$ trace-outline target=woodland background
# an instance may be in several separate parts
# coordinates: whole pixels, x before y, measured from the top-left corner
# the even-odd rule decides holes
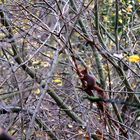
[[[109,139],[126,140],[138,140],[140,137],[140,101],[139,97],[140,93],[140,6],[140,0],[49,0],[1,0],[0,3],[0,127],[2,127],[17,139],[30,139],[41,140],[45,139],[64,140],[88,140],[92,139],[97,140]],[[90,73],[94,75],[101,87],[105,90],[109,97],[109,109],[110,114],[115,121],[127,131],[128,137],[125,137],[117,127],[112,127],[112,134],[105,126],[105,119],[102,118],[103,115],[96,105],[99,101],[98,94],[94,90],[95,98],[90,99],[82,89],[81,81],[75,69],[75,62],[80,70],[87,66]],[[90,102],[94,103],[90,108]]]

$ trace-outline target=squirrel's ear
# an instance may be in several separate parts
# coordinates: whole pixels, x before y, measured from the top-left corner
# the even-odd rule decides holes
[[[83,68],[85,69],[81,70],[81,73],[85,74],[89,73],[88,72],[87,68]]]
[[[87,74],[88,71],[87,66],[86,68],[85,66],[84,70]]]

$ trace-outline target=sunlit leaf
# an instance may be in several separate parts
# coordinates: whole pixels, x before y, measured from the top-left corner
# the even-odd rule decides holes
[[[73,125],[69,124],[68,123],[68,128],[73,128]]]
[[[121,23],[122,25],[123,21],[122,19],[121,19],[119,19],[119,23]]]
[[[129,13],[133,12],[132,11],[133,6],[131,5],[129,5],[126,9],[127,12]]]
[[[40,94],[40,89],[39,88],[35,90],[34,93],[36,94]]]
[[[136,63],[140,62],[140,56],[138,55],[131,55],[133,56],[129,56],[128,61],[131,62]]]
[[[62,86],[62,80],[60,79],[56,79],[54,80],[53,81],[53,82],[60,86]]]

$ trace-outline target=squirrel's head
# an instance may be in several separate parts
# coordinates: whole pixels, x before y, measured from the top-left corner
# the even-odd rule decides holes
[[[81,74],[85,75],[88,74],[88,71],[86,67],[85,69],[81,70]]]

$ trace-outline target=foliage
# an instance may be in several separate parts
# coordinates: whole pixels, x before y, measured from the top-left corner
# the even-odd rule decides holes
[[[131,55],[133,56],[129,56],[129,58],[128,58],[130,62],[134,62],[135,63],[140,62],[140,57],[137,55]]]

